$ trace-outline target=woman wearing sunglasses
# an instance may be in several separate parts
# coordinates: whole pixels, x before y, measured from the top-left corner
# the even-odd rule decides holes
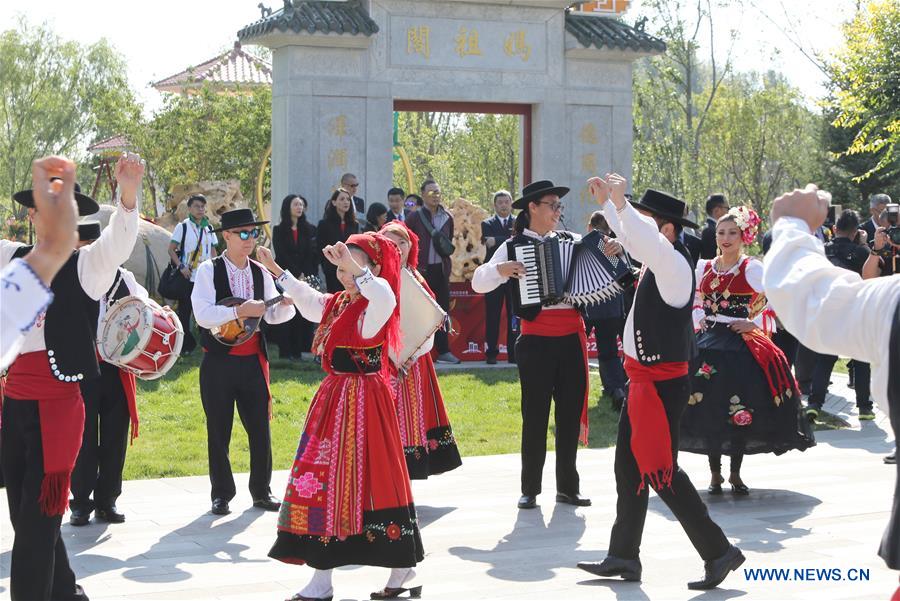
[[[268,222],[256,220],[250,209],[237,209],[223,213],[220,231],[228,247],[223,255],[206,261],[198,267],[192,297],[194,315],[201,332],[201,341],[204,351],[199,373],[201,400],[206,417],[212,513],[222,516],[229,513],[229,501],[237,494],[228,454],[235,403],[248,436],[250,456],[249,486],[254,506],[267,511],[278,511],[280,504],[270,491],[272,460],[269,420],[271,414],[265,334],[259,330],[247,341],[236,346],[227,346],[217,341],[210,333],[210,328],[217,327],[239,318],[261,317],[271,325],[289,321],[296,312],[290,300],[267,309],[264,302],[277,296],[278,292],[271,274],[250,258],[260,234],[259,226]],[[248,299],[236,307],[225,307],[216,303],[228,297]]]

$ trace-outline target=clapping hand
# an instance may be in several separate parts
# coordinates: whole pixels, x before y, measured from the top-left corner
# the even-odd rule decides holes
[[[135,207],[139,190],[140,190],[145,169],[145,163],[138,154],[130,153],[123,153],[117,162],[115,170],[115,177],[121,191],[121,199],[123,206],[129,209],[133,209]]]
[[[593,177],[588,180],[588,186],[597,203],[603,206],[608,199],[613,201],[613,203],[617,209],[621,209],[626,204],[626,199],[625,195],[627,187],[627,180],[623,177],[615,173],[607,174],[605,178]]]
[[[587,183],[591,194],[601,207],[604,205],[609,198],[609,187],[606,181],[602,178],[596,176],[589,179]]]

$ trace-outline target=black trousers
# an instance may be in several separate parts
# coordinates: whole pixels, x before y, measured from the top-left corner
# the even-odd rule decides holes
[[[655,383],[664,407],[669,425],[674,463],[674,472],[670,488],[655,489],[658,495],[678,519],[693,545],[705,561],[717,558],[724,554],[730,545],[722,530],[709,516],[707,509],[687,475],[678,465],[677,460],[681,416],[686,406],[690,392],[690,382],[688,376]],[[617,492],[616,519],[610,536],[609,555],[626,559],[638,559],[648,504],[649,492],[647,486],[637,493],[641,477],[631,447],[631,429],[626,403],[620,416],[614,468]]]
[[[264,377],[257,356],[235,356],[204,353],[199,375],[201,398],[206,419],[211,490],[211,499],[231,500],[236,495],[236,488],[230,464],[229,451],[235,406],[248,437],[250,457],[249,489],[254,500],[269,495],[272,470],[271,438],[268,415],[268,395]]]
[[[449,274],[444,273],[442,264],[436,264],[432,265],[428,265],[424,273],[424,277],[429,286],[436,295],[436,299],[440,307],[449,314],[450,299],[449,282]],[[443,329],[439,329],[435,334],[435,344],[438,354],[443,354],[449,352],[449,342],[447,333]]]
[[[75,598],[75,576],[70,566],[60,528],[62,516],[47,516],[41,510],[39,503],[41,485],[44,475],[42,442],[37,401],[7,399],[3,400],[2,423],[0,430],[0,463],[4,475],[11,522],[14,531],[10,575],[10,597],[13,601],[54,600],[66,600]]]
[[[791,334],[783,328],[779,328],[773,336],[773,341],[785,355],[790,365],[793,367],[798,353],[799,341]]]
[[[190,293],[185,297],[178,300],[176,313],[182,325],[184,335],[181,353],[190,353],[196,348],[197,343],[191,329],[192,309],[192,303]],[[190,290],[193,291],[193,283],[190,283]]]
[[[816,360],[816,353],[798,342],[798,346],[795,357],[794,364],[795,377],[798,383],[800,389],[803,394],[810,394],[811,387]]]
[[[121,381],[118,368],[105,362],[100,362],[101,377],[80,383],[85,406],[85,423],[82,443],[72,476],[71,487],[73,498],[69,507],[89,512],[96,508],[107,509],[114,506],[122,491],[122,477],[129,437],[130,420],[126,396]]]
[[[521,452],[522,467],[521,478],[521,494],[536,496],[541,492],[542,474],[546,456],[546,444],[551,398],[554,404],[556,462],[556,488],[558,492],[573,495],[580,492],[580,483],[576,465],[580,421],[586,385],[584,356],[578,334],[555,337],[521,335],[515,345],[521,388],[522,435]]]
[[[627,378],[618,351],[617,337],[623,333],[625,322],[624,318],[605,318],[585,322],[587,337],[593,331],[595,335],[597,350],[599,369],[602,384],[605,392],[610,393],[618,388],[624,391]]]
[[[494,290],[485,294],[485,339],[487,346],[485,354],[489,357],[496,357],[499,352],[498,346],[501,313],[505,303],[506,309],[507,337],[506,336],[508,362],[515,362],[515,342],[518,334],[513,331],[513,314],[512,291],[508,283],[500,286]]]
[[[827,393],[833,368],[838,359],[837,356],[816,353],[814,366],[812,372],[812,380],[808,402],[819,407],[823,406]],[[853,367],[855,374],[855,382],[854,389],[857,407],[861,409],[872,409],[872,403],[870,395],[871,372],[869,364],[854,360]]]

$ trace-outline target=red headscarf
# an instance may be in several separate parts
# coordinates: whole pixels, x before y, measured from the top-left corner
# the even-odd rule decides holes
[[[419,251],[419,237],[406,223],[398,220],[393,220],[384,224],[379,233],[394,233],[406,239],[410,245],[406,266],[411,270],[416,279],[428,292],[431,296],[437,298],[425,280],[417,270]]]
[[[354,234],[347,238],[346,244],[357,247],[365,253],[373,264],[381,268],[379,276],[387,281],[396,298],[396,303],[392,314],[385,326],[385,347],[390,350],[399,350],[402,340],[400,333],[399,308],[400,294],[400,253],[393,241],[378,233],[366,233],[362,234]]]

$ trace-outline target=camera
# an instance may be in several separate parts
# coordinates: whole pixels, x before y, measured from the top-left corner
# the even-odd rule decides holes
[[[842,206],[838,205],[830,204],[828,208],[827,215],[825,221],[823,225],[832,231],[838,217],[842,214]]]
[[[891,243],[895,245],[900,245],[900,204],[887,204],[885,211],[885,219],[887,220],[888,224],[885,231]]]

